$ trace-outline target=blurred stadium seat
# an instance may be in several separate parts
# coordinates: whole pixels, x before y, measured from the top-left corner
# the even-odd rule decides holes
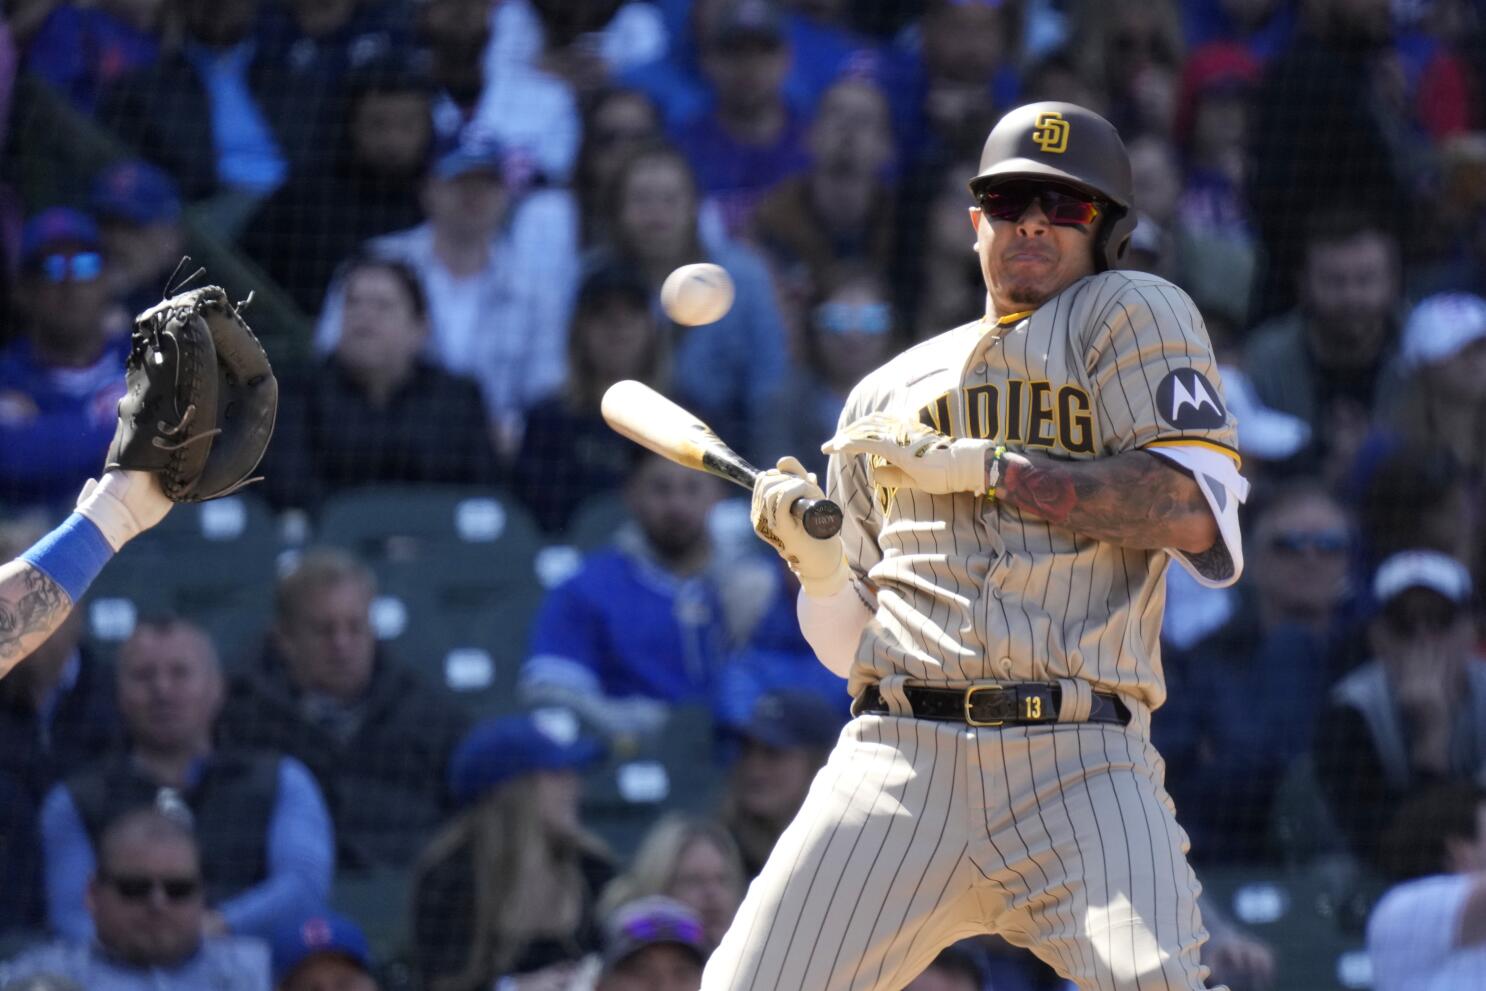
[[[1316,778],[1313,755],[1306,753],[1294,760],[1277,786],[1271,813],[1271,833],[1282,860],[1291,865],[1310,863],[1318,857],[1341,854],[1344,849],[1340,830],[1320,793]]]
[[[448,546],[434,569],[420,563],[385,561],[374,562],[380,590],[373,604],[373,623],[380,640],[389,647],[395,657],[443,685],[470,705],[476,715],[494,714],[515,708],[514,686],[526,648],[528,627],[540,600],[542,589],[530,573],[528,558],[519,553],[512,561],[484,546]]]
[[[361,925],[371,945],[378,948],[378,957],[384,959],[400,951],[407,943],[410,892],[408,872],[396,869],[379,869],[363,872],[339,872],[331,893],[331,904],[334,909],[356,919]]]
[[[604,493],[587,499],[575,512],[571,522],[564,532],[566,542],[584,551],[593,550],[610,542],[618,528],[630,519],[629,510],[622,493]]]
[[[434,564],[446,546],[476,545],[511,563],[523,555],[527,566],[521,574],[531,575],[530,562],[541,542],[531,516],[514,500],[491,489],[456,486],[410,486],[391,485],[362,487],[340,493],[327,499],[320,516],[318,535],[320,542],[346,547],[373,564],[385,560],[407,561],[421,558]]]
[[[684,811],[704,815],[712,809],[721,790],[722,773],[710,758],[714,749],[714,726],[711,711],[704,706],[676,706],[660,736],[649,740],[616,740],[608,760],[585,776],[583,807],[585,821],[610,844],[617,855],[628,858],[657,817],[664,811]]]
[[[248,491],[210,502],[177,505],[158,526],[128,544],[92,586],[87,602],[87,629],[90,640],[106,654],[129,636],[137,619],[150,613],[171,612],[201,624],[212,636],[226,665],[251,653],[270,618],[279,547],[277,523],[266,504]]]
[[[1339,892],[1334,877],[1324,870],[1290,871],[1271,869],[1233,867],[1199,871],[1205,898],[1212,900],[1248,931],[1269,944],[1275,953],[1277,978],[1273,991],[1340,991],[1371,987],[1370,973],[1356,911],[1366,906],[1350,904],[1348,895]]]

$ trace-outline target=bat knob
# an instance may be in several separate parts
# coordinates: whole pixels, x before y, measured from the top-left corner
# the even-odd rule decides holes
[[[791,507],[791,511],[801,522],[806,532],[815,539],[827,539],[839,533],[843,520],[842,511],[836,503],[827,499],[813,500],[800,498]]]

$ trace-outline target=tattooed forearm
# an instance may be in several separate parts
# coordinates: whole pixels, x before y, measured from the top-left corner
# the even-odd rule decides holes
[[[0,571],[0,660],[1,670],[28,654],[56,629],[72,606],[70,598],[47,574],[28,564],[16,562]]]
[[[997,490],[997,499],[1077,532],[1126,547],[1152,549],[1172,547],[1194,553],[1209,552],[1218,540],[1217,524],[1195,481],[1176,467],[1149,453],[1137,451],[1091,461],[1057,461],[1041,455],[1006,454],[1001,482]]]

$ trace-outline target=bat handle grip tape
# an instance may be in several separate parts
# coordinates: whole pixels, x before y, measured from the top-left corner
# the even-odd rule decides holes
[[[825,499],[814,500],[801,497],[792,503],[790,509],[793,516],[801,522],[806,532],[812,537],[818,539],[827,539],[836,535],[840,530],[843,519],[842,512],[839,506],[831,500]]]

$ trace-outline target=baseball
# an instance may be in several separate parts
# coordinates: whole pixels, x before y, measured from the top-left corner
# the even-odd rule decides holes
[[[716,322],[728,312],[734,300],[735,291],[732,279],[723,267],[709,263],[696,263],[679,267],[668,276],[662,286],[660,297],[664,312],[677,323],[686,326],[694,326]]]

